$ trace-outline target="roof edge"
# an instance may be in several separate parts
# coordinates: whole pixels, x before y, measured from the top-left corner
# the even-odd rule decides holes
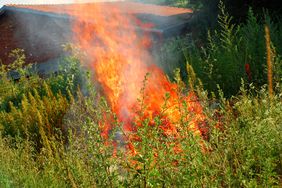
[[[5,12],[6,6],[4,5],[0,5],[0,16]]]
[[[45,12],[37,10],[30,9],[26,8],[11,6],[4,6],[4,11],[8,11],[24,13],[40,15],[42,16],[46,16],[56,18],[62,18],[66,19],[70,18],[70,16],[66,14],[53,13],[49,12]]]

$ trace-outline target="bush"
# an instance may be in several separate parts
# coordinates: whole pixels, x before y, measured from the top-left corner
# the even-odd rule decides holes
[[[268,22],[271,28],[273,42],[272,46],[275,90],[272,97],[266,89],[266,81],[263,64],[265,53],[263,28],[250,12],[249,21],[240,27],[232,25],[229,17],[223,14],[219,17],[221,27],[219,31],[210,34],[208,47],[200,50],[194,45],[187,45],[192,41],[170,41],[163,51],[167,55],[159,58],[166,61],[168,72],[175,68],[169,64],[174,58],[168,59],[167,51],[181,52],[188,63],[184,65],[180,58],[176,64],[182,66],[182,70],[175,71],[174,79],[181,93],[178,103],[181,116],[177,126],[177,135],[165,133],[162,129],[166,122],[160,113],[142,119],[146,106],[140,103],[139,121],[135,132],[124,132],[122,123],[111,110],[106,100],[97,93],[94,86],[86,84],[85,88],[81,83],[88,83],[89,79],[81,68],[77,56],[68,57],[64,62],[71,67],[63,69],[57,74],[45,79],[30,73],[28,68],[23,67],[24,57],[22,50],[13,51],[17,61],[10,67],[2,67],[0,79],[0,134],[0,187],[184,187],[277,187],[281,186],[282,148],[281,134],[282,130],[282,104],[280,43],[278,45],[280,31],[279,26]],[[187,88],[197,93],[205,118],[205,135],[193,134],[190,130],[191,112],[186,111],[187,101],[180,99],[186,94]],[[16,68],[20,75],[17,81],[10,79],[8,72]],[[251,80],[246,73],[245,66],[248,62],[251,69]],[[180,80],[180,72],[186,75],[187,86]],[[202,83],[197,77],[202,78],[204,86],[211,91],[203,90]],[[257,40],[250,40],[249,36],[256,37]],[[167,110],[165,104],[161,110]],[[218,93],[216,98],[213,92]],[[170,96],[164,96],[165,100]]]
[[[281,79],[281,54],[282,50],[281,41],[281,31],[282,22],[272,22],[267,13],[264,20],[258,20],[250,8],[247,23],[239,25],[232,24],[232,18],[225,11],[223,4],[221,4],[221,12],[218,18],[219,29],[213,31],[209,31],[207,37],[207,44],[202,41],[198,41],[192,40],[190,35],[172,40],[171,39],[163,46],[159,60],[162,67],[179,67],[183,70],[184,62],[188,63],[193,66],[197,76],[201,79],[205,88],[216,93],[219,86],[223,91],[226,96],[236,95],[239,90],[242,78],[248,83],[252,83],[258,88],[267,83],[266,56],[266,49],[264,28],[266,24],[270,27],[271,45],[273,57],[272,61],[273,63],[274,79],[279,82]],[[184,80],[189,76],[185,75],[182,71]]]
[[[62,60],[61,67],[58,74],[52,74],[47,78],[43,79],[29,66],[24,66],[25,56],[23,50],[17,49],[11,52],[11,56],[15,58],[14,64],[6,65],[1,65],[0,80],[0,126],[2,129],[2,134],[5,136],[19,137],[24,138],[34,143],[39,150],[43,144],[48,144],[48,138],[53,136],[64,129],[62,121],[69,107],[71,101],[75,95],[77,90],[82,84],[82,80],[86,77],[85,73],[79,65],[79,63],[75,56],[70,56],[64,60]]]
[[[0,139],[0,179],[1,186],[21,187],[25,186],[32,187],[84,187],[97,186],[101,187],[154,186],[188,186],[197,187],[201,186],[214,187],[232,186],[236,187],[263,186],[278,186],[281,174],[281,154],[282,150],[281,135],[281,98],[282,94],[279,83],[276,88],[276,94],[270,99],[265,88],[254,92],[255,88],[251,85],[247,87],[243,83],[239,95],[230,99],[224,98],[220,90],[221,97],[217,102],[217,108],[210,107],[208,101],[212,100],[207,97],[206,92],[198,88],[209,126],[208,137],[204,140],[188,131],[189,121],[182,123],[178,129],[179,137],[165,136],[159,127],[162,123],[162,118],[159,114],[153,117],[155,125],[149,125],[149,119],[142,119],[141,124],[135,133],[124,133],[121,128],[123,124],[119,123],[103,98],[99,97],[93,89],[89,89],[89,94],[85,96],[78,92],[76,98],[70,100],[70,105],[63,120],[64,134],[68,138],[66,143],[60,134],[49,136],[49,129],[42,129],[39,135],[47,135],[42,137],[41,151],[35,152],[36,146],[33,141],[16,136],[12,139],[3,135]],[[47,107],[42,108],[42,101],[34,93],[35,99],[24,97],[21,103],[34,101],[34,105],[39,114],[46,113]],[[27,114],[27,119],[21,118],[20,122],[31,118],[31,122],[40,122],[38,116],[33,117]],[[110,122],[114,128],[105,136],[104,127]],[[47,97],[54,99],[53,104],[60,100],[53,95]],[[42,116],[44,123],[50,116],[50,112],[47,116]],[[130,145],[134,146],[136,152],[127,149]],[[9,123],[16,124],[18,120],[14,118]],[[132,136],[139,139],[124,139]],[[191,83],[196,79],[190,78]]]

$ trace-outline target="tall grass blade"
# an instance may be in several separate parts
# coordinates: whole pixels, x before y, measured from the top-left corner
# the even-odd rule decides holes
[[[273,94],[273,81],[272,77],[273,79],[272,66],[272,55],[271,46],[270,31],[268,26],[266,24],[265,27],[265,33],[266,45],[267,61],[267,67],[268,73],[267,71],[268,77],[268,89],[270,98],[272,98]]]

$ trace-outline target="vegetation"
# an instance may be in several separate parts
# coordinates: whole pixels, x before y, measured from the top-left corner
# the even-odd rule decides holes
[[[162,49],[161,54],[159,58],[162,64],[167,70],[167,72],[172,72],[173,68],[180,67],[185,71],[185,66],[184,61],[192,65],[197,75],[201,80],[208,91],[218,92],[218,84],[226,96],[236,95],[241,85],[241,77],[247,83],[252,83],[258,88],[267,83],[266,55],[265,34],[265,24],[270,28],[271,48],[273,68],[275,72],[273,76],[276,82],[280,82],[282,77],[281,70],[281,62],[282,46],[280,41],[282,40],[282,22],[272,22],[271,18],[266,14],[264,20],[258,20],[250,8],[247,21],[245,24],[238,25],[232,24],[232,17],[226,13],[223,4],[220,4],[221,12],[218,17],[218,23],[219,27],[214,31],[209,31],[207,35],[207,42],[198,38],[194,41],[191,35],[176,39],[169,40]],[[182,72],[183,76],[187,78],[186,72]]]
[[[232,25],[228,16],[223,11],[219,19],[220,29],[215,32],[210,32],[208,44],[199,48],[196,41],[188,46],[188,42],[194,41],[189,38],[170,41],[165,45],[159,58],[162,64],[167,66],[168,71],[175,69],[166,65],[173,62],[167,52],[183,54],[177,61],[175,67],[180,67],[183,77],[188,83],[184,87],[177,71],[174,80],[184,92],[187,88],[197,92],[207,118],[208,131],[205,139],[188,131],[189,122],[182,122],[179,130],[180,138],[166,137],[158,126],[162,124],[160,115],[154,116],[155,126],[149,126],[149,119],[143,119],[139,128],[133,135],[140,139],[126,140],[120,138],[131,136],[122,131],[122,122],[117,121],[106,101],[96,90],[93,84],[81,84],[89,80],[89,76],[80,66],[77,55],[65,58],[61,63],[66,66],[58,73],[44,79],[27,66],[23,66],[25,60],[23,51],[17,50],[11,52],[16,61],[10,66],[2,65],[0,75],[0,187],[182,187],[281,187],[282,167],[282,95],[281,80],[282,76],[281,49],[281,23],[272,23],[266,15],[266,22],[270,29],[271,42],[268,40],[269,63],[273,65],[273,75],[267,75],[266,48],[264,24],[256,19],[251,10],[247,23],[239,26]],[[115,127],[106,138],[101,127],[110,117]],[[273,79],[273,93],[270,97],[267,87],[268,79]],[[10,78],[11,70],[16,70],[20,76],[17,81]],[[135,155],[126,148],[129,143],[139,150]]]

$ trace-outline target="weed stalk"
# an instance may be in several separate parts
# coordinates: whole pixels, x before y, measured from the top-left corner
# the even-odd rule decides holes
[[[273,81],[272,77],[273,79],[272,66],[272,55],[271,46],[270,31],[268,26],[266,24],[265,27],[265,33],[266,45],[267,61],[267,67],[268,73],[267,71],[268,79],[268,88],[270,99],[272,98],[273,94]]]

